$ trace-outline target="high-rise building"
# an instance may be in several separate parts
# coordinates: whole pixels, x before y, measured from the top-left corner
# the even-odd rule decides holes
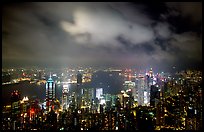
[[[149,73],[150,78],[153,78],[153,71],[151,67]]]
[[[16,130],[16,128],[20,127],[20,113],[21,115],[20,111],[21,113],[20,108],[20,92],[18,90],[14,90],[11,94],[11,116],[12,126],[12,130]]]
[[[86,111],[90,111],[93,112],[95,110],[94,106],[95,108],[94,103],[95,105],[94,100],[94,88],[83,88],[83,93],[81,97],[82,101],[81,102],[81,107],[84,111],[88,112]]]
[[[141,75],[136,79],[138,79],[137,82],[138,100],[138,105],[145,106],[149,106],[150,104],[150,89],[149,80],[149,76],[147,75]]]
[[[82,85],[82,74],[79,72],[78,71],[77,78],[77,85]]]
[[[56,97],[55,93],[56,91],[56,85],[52,78],[51,79],[51,74],[47,82],[46,83],[46,110],[49,111],[52,109],[52,106]]]
[[[132,81],[125,81],[123,85],[125,90],[130,90],[131,88],[132,95],[135,101],[137,101],[138,94],[137,93],[135,85],[136,87],[136,83]]]
[[[160,99],[160,92],[158,87],[154,85],[151,86],[150,95],[150,106],[156,107],[159,99]]]
[[[64,82],[63,84],[62,95],[62,108],[63,110],[67,110],[69,104],[68,103],[68,98],[69,86],[68,82]]]
[[[42,71],[39,71],[38,75],[38,79],[41,80],[42,78]]]
[[[143,76],[139,76],[138,79],[138,83],[137,87],[138,85],[137,91],[138,89],[138,105],[143,105],[144,103],[144,89],[145,85],[144,78]]]
[[[75,99],[77,104],[76,104],[75,108],[80,108],[81,106],[81,100],[82,102],[81,96],[83,93],[83,88],[81,87],[82,85],[82,75],[78,70],[77,77],[77,86],[75,94],[76,94],[75,98],[77,99]]]

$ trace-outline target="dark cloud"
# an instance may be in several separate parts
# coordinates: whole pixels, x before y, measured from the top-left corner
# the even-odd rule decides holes
[[[41,3],[8,4],[3,6],[2,41],[2,51],[3,66],[10,66],[19,65],[24,66],[28,65],[57,66],[82,65],[113,66],[128,66],[145,68],[151,66],[162,68],[167,68],[176,63],[180,62],[180,65],[185,64],[199,64],[202,60],[202,40],[201,36],[202,8],[201,3],[163,3],[153,4],[117,3],[70,3],[51,3],[43,2]]]
[[[183,17],[189,17],[192,19],[188,19],[195,24],[198,23],[200,23],[202,19],[202,6],[201,2],[170,2],[165,4],[171,9],[169,10],[175,10]]]
[[[202,6],[201,2],[168,2],[170,3],[166,3],[166,4],[168,8],[168,13],[165,13],[160,16],[162,17],[174,26],[176,26],[175,30],[177,33],[181,33],[191,31],[197,32],[201,33],[202,17]]]

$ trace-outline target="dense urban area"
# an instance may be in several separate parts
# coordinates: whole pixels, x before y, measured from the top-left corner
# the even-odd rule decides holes
[[[202,72],[195,70],[188,70],[178,71],[174,73],[169,73],[163,72],[157,73],[151,68],[144,70],[131,69],[127,68],[121,69],[109,68],[103,69],[77,67],[77,68],[48,69],[32,68],[20,68],[2,69],[2,98],[3,102],[2,115],[2,130],[164,130],[168,129],[175,130],[202,130]]]

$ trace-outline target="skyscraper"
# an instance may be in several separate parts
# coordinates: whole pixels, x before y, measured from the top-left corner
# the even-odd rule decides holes
[[[62,95],[62,109],[65,110],[68,108],[68,98],[69,86],[68,82],[64,82],[63,84]]]
[[[83,93],[83,89],[81,88],[82,82],[82,75],[78,70],[77,77],[77,84],[76,93],[76,97],[77,107],[80,108],[81,104],[81,96]]]
[[[151,85],[150,94],[150,106],[156,107],[159,99],[160,97],[159,98],[160,94],[159,88],[154,85]]]
[[[17,90],[16,90],[12,92],[11,95],[11,115],[12,127],[13,129],[11,130],[16,130],[16,128],[20,126],[20,111],[21,113],[20,108],[20,92]]]
[[[47,82],[46,83],[46,110],[49,111],[50,111],[56,97],[55,92],[56,92],[55,87],[56,89],[56,84],[54,82],[51,77],[51,74]]]
[[[137,100],[138,95],[136,89],[136,80],[135,82],[131,81],[125,81],[123,85],[125,90],[130,90],[131,89],[133,97],[134,97],[134,100]]]
[[[77,79],[77,85],[81,85],[82,83],[82,75],[78,70]]]
[[[138,97],[138,105],[145,106],[149,106],[150,104],[150,91],[149,80],[149,76],[147,75],[140,75],[138,78],[137,82],[138,84],[137,83]]]

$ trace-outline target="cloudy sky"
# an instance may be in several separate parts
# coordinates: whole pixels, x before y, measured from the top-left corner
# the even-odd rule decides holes
[[[151,67],[159,69],[168,69],[174,66],[180,68],[197,67],[201,67],[202,59],[202,4],[198,2],[192,3],[159,3],[155,4],[117,3],[73,3],[69,2],[65,3],[42,2],[40,3],[12,3],[3,5],[2,30],[2,63],[3,67],[14,66],[58,66],[62,67],[67,66],[108,66],[123,67],[146,68]]]

